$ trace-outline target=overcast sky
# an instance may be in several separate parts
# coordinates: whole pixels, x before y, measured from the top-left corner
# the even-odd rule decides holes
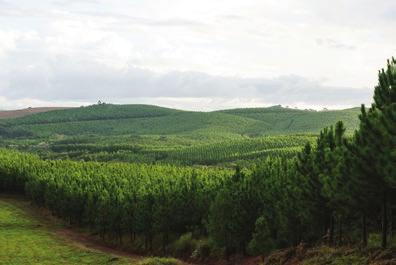
[[[188,109],[205,110],[236,107],[267,106],[277,104],[303,108],[341,108],[370,103],[377,76],[377,70],[385,66],[386,59],[396,54],[396,0],[390,0],[150,0],[0,0],[0,109],[11,109],[31,106],[74,105],[90,104],[99,100],[116,103],[144,103]]]

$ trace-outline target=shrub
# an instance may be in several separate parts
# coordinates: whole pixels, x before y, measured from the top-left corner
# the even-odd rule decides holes
[[[192,237],[192,233],[187,233],[180,236],[180,238],[175,241],[172,246],[172,249],[175,255],[180,256],[190,256],[197,247],[198,243],[198,241]]]
[[[266,254],[268,253],[275,248],[275,244],[271,237],[271,236],[268,223],[265,217],[261,216],[263,217],[259,217],[256,221],[255,227],[255,231],[253,235],[253,239],[250,242],[248,246],[248,250],[249,254],[253,255]]]
[[[201,239],[200,241],[199,239],[197,246],[193,252],[191,256],[191,258],[196,259],[203,259],[207,258],[211,255],[213,247],[210,243],[208,239]]]

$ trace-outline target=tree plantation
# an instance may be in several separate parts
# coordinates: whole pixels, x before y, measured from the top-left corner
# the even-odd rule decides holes
[[[374,91],[374,103],[368,108],[362,105],[356,132],[347,134],[345,123],[341,121],[322,129],[316,138],[311,135],[293,136],[270,137],[236,140],[217,146],[211,144],[188,147],[179,147],[167,152],[167,159],[159,163],[86,162],[82,161],[43,159],[36,155],[8,149],[0,149],[0,192],[5,193],[17,193],[26,195],[35,205],[48,208],[52,214],[76,226],[83,227],[98,235],[103,239],[123,244],[141,240],[143,251],[169,254],[171,246],[182,237],[188,235],[193,239],[200,240],[200,245],[194,251],[197,258],[220,252],[226,258],[236,254],[256,256],[269,253],[274,250],[298,245],[303,242],[310,245],[325,244],[331,246],[358,245],[364,248],[368,245],[370,237],[380,237],[379,245],[383,248],[392,247],[392,234],[396,220],[396,61],[392,58],[385,69],[379,72],[379,82]],[[241,160],[254,156],[255,152],[269,152],[246,167],[239,166],[225,167],[192,166],[198,164],[211,164],[233,160],[229,157],[236,156]],[[50,123],[43,126],[44,130],[58,122],[73,121],[81,116],[78,108],[71,117],[62,113],[61,120],[49,119]],[[167,115],[180,115],[176,111],[156,109],[148,116],[158,118]],[[33,120],[51,115],[43,112],[42,116],[22,118],[20,128],[26,129]],[[130,117],[127,111],[119,111],[117,115],[126,119]],[[66,142],[53,148],[76,148]],[[89,112],[93,118],[98,119],[96,112]],[[146,118],[146,111],[136,114]]]
[[[184,111],[147,105],[119,105],[103,103],[98,105],[50,111],[12,119],[0,119],[0,147],[16,149],[37,154],[43,159],[65,159],[108,162],[107,161],[166,164],[190,165],[231,166],[241,162],[243,165],[272,156],[293,157],[301,150],[306,142],[314,143],[317,133],[324,127],[334,124],[339,120],[343,121],[347,129],[346,135],[351,135],[358,126],[359,108],[327,111],[301,110],[278,106],[205,112]]]

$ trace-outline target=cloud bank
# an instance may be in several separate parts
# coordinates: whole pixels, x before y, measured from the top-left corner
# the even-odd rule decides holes
[[[174,0],[116,1],[92,0],[74,1],[52,0],[35,1],[19,0],[0,0],[0,109],[32,106],[55,105],[77,105],[93,103],[99,99],[116,103],[144,103],[191,109],[214,109],[234,107],[263,106],[274,104],[319,108],[326,107],[335,108],[357,106],[363,103],[370,103],[378,69],[384,66],[386,59],[395,54],[396,1],[354,0],[347,1],[339,0],[329,2],[309,0],[295,1],[224,0],[212,1]]]

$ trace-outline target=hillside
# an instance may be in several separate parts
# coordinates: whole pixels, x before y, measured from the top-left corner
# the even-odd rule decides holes
[[[349,133],[357,128],[359,109],[328,111],[296,110],[277,106],[265,108],[236,109],[208,112],[195,112],[178,110],[148,105],[123,105],[102,104],[85,107],[55,110],[17,118],[0,121],[0,134],[3,138],[2,146],[15,148],[40,154],[43,158],[69,158],[83,160],[110,161],[132,161],[149,163],[160,162],[183,164],[203,164],[207,165],[262,158],[275,154],[292,157],[307,141],[314,143],[315,137],[323,127],[332,125],[339,120],[343,120]]]
[[[342,120],[350,131],[354,130],[358,125],[358,116],[360,112],[360,108],[354,108],[342,110],[325,110],[321,111],[292,109],[279,106],[272,106],[274,107],[262,108],[257,108],[235,109],[220,111],[223,113],[231,114],[236,116],[258,120],[270,125],[272,132],[283,133],[296,133],[294,132],[304,133],[308,132],[313,133],[318,133],[323,128],[327,126],[332,125],[338,120]]]
[[[166,264],[178,265],[187,264],[179,260],[171,258],[149,258],[137,255],[132,251],[121,250],[116,246],[100,242],[97,238],[80,229],[71,228],[65,225],[62,221],[35,207],[27,200],[19,196],[10,196],[0,195],[0,235],[7,240],[0,241],[0,250],[7,251],[0,256],[0,264],[30,264],[33,259],[43,264],[70,264],[132,264],[141,265]],[[250,265],[260,265],[264,264],[271,265],[280,264],[293,265],[358,264],[383,265],[395,263],[396,254],[395,249],[383,250],[373,247],[366,250],[351,248],[333,248],[324,246],[309,248],[299,244],[299,246],[272,252],[270,255],[244,258],[238,257],[230,261],[231,264]],[[208,264],[215,265],[224,264],[224,262],[216,260],[206,260],[205,263],[199,262],[194,264]],[[21,237],[24,241],[24,248],[20,247]]]
[[[146,258],[123,251],[102,243],[100,245],[94,238],[82,233],[77,233],[64,224],[59,220],[36,208],[32,208],[31,204],[21,197],[0,195],[0,235],[3,240],[0,241],[0,264],[12,264],[16,265],[37,264],[106,264],[122,265],[165,264],[183,265],[184,263],[175,259],[157,258]],[[23,241],[23,247],[20,246]]]
[[[354,130],[357,126],[359,109],[355,108],[346,110],[326,111],[298,110],[279,107],[240,109],[209,112],[198,112],[184,111],[148,105],[121,105],[103,104],[84,107],[44,112],[19,118],[6,120],[4,123],[6,127],[22,129],[30,132],[39,137],[51,136],[55,134],[70,135],[92,134],[101,135],[120,135],[124,134],[145,135],[161,135],[194,133],[207,134],[220,134],[229,133],[239,135],[248,135],[252,136],[282,134],[307,133],[318,133],[321,128],[334,124],[337,120],[343,120],[348,130]]]
[[[104,120],[111,120],[135,118],[159,117],[180,112],[178,110],[148,105],[124,105],[102,104],[98,104],[85,107],[84,106],[77,108],[61,109],[39,113],[38,114],[24,117],[10,121],[13,124],[46,124],[51,123],[74,122],[81,121]]]
[[[36,108],[29,108],[17,110],[1,110],[0,113],[0,119],[4,119],[17,118],[26,116],[34,114],[46,112],[55,110],[68,109],[70,109],[66,107],[40,107]]]

